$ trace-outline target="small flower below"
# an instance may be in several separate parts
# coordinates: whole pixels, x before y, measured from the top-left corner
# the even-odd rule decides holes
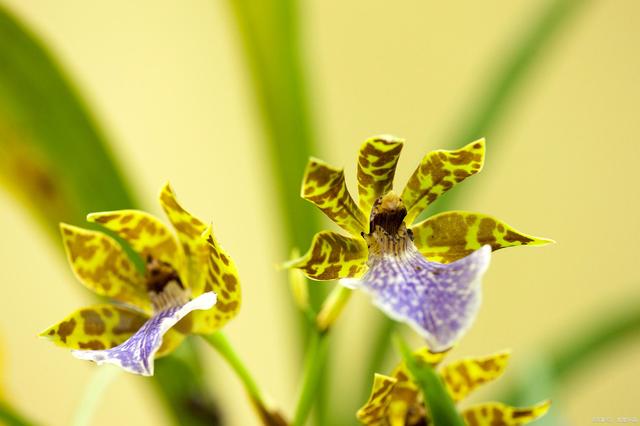
[[[405,365],[401,363],[394,370],[391,376],[376,374],[369,400],[357,413],[357,418],[362,424],[370,426],[405,426],[423,424],[431,424],[429,414],[426,410],[421,394]],[[440,369],[440,375],[453,401],[458,402],[467,397],[470,393],[483,384],[495,380],[503,374],[509,358],[509,352],[501,352],[487,357],[463,359],[452,363]],[[463,410],[461,414],[467,425],[474,426],[516,426],[526,424],[544,415],[550,407],[550,401],[545,401],[535,406],[526,408],[516,408],[497,402],[480,403]],[[434,353],[424,348],[413,353],[422,361],[435,367],[440,364],[446,353]]]
[[[211,229],[190,214],[179,205],[170,187],[165,184],[160,195],[160,202],[176,231],[177,240],[164,224],[154,217],[142,211],[126,210],[90,214],[87,220],[98,223],[119,235],[145,262],[144,271],[139,271],[116,240],[102,232],[87,230],[61,223],[62,236],[71,267],[81,283],[100,296],[108,297],[113,302],[95,305],[79,310],[40,334],[59,345],[72,349],[72,354],[78,358],[117,365],[129,372],[148,376],[153,374],[154,358],[169,353],[179,345],[188,333],[209,334],[218,330],[239,312],[241,293],[236,266],[214,239]]]

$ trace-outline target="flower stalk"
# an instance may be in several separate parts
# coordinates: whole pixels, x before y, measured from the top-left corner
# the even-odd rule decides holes
[[[207,343],[218,352],[231,368],[242,384],[248,396],[258,415],[264,424],[274,424],[272,419],[273,415],[264,400],[263,395],[251,373],[236,352],[227,337],[219,331],[211,334],[202,336]]]

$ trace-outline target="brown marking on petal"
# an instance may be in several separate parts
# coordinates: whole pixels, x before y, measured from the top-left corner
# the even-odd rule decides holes
[[[48,333],[49,336],[51,336],[55,335],[56,331],[54,329],[50,329]]]
[[[160,197],[163,203],[167,206],[171,208],[172,210],[183,211],[181,207],[174,198],[172,193],[168,191],[163,191]]]
[[[105,316],[109,318],[113,316],[113,314],[112,310],[107,308],[103,308],[102,311],[102,312]]]
[[[122,258],[120,263],[120,267],[126,271],[129,271],[130,269],[130,264],[127,258]]]
[[[73,332],[77,324],[75,319],[71,318],[70,320],[60,323],[57,332],[62,342],[65,343],[68,336],[70,336]]]
[[[225,265],[226,266],[230,265],[229,264],[229,261],[227,257],[223,254],[225,253],[220,253],[220,258]]]
[[[223,273],[222,279],[225,283],[225,287],[231,292],[235,292],[236,290],[237,283],[237,279],[234,275],[225,273],[224,275]]]
[[[196,238],[200,233],[196,227],[192,224],[188,222],[175,222],[174,225],[175,229],[180,232],[184,234],[190,238]]]
[[[227,303],[223,303],[225,302],[218,301],[215,306],[217,310],[221,311],[222,312],[230,312],[235,311],[238,305],[238,301],[234,301]]]
[[[72,236],[74,237],[67,240],[67,244],[72,261],[75,262],[79,258],[90,260],[95,254],[98,248],[97,246],[93,245],[88,245],[96,236],[93,234],[79,234],[77,233]]]
[[[117,325],[112,329],[112,333],[116,335],[126,334],[130,334],[134,332],[144,325],[145,319],[134,314],[120,311],[119,314],[119,320]]]
[[[87,342],[78,342],[80,349],[97,350],[104,350],[105,348],[104,344],[101,342],[97,340],[91,340]]]
[[[120,219],[120,223],[121,225],[125,225],[133,219],[133,215],[129,214],[127,215],[122,215]]]
[[[495,220],[485,217],[480,221],[477,239],[481,244],[490,244],[494,248],[499,246],[493,233],[493,232],[497,225]]]
[[[79,312],[84,320],[84,332],[88,335],[102,335],[105,331],[105,324],[99,314],[92,310],[86,309]]]
[[[101,224],[105,224],[109,222],[110,222],[118,217],[118,215],[116,214],[112,214],[110,215],[102,215],[95,217],[94,221]]]
[[[393,382],[389,380],[388,380],[384,382],[384,384],[371,395],[370,400],[373,400],[378,398],[382,395],[386,394],[388,392],[389,388],[395,385],[395,382]]]
[[[531,238],[527,237],[523,235],[520,235],[510,230],[504,235],[504,240],[511,243],[517,241],[523,244],[526,244],[530,242],[535,241]]]
[[[317,275],[317,279],[320,280],[327,280],[331,279],[337,275],[341,270],[341,265],[331,265],[326,268],[323,272]]]
[[[527,417],[531,416],[534,412],[533,410],[529,409],[516,409],[518,410],[513,410],[512,415],[513,418],[526,417]]]
[[[476,413],[473,411],[467,411],[465,414],[465,422],[467,426],[478,426],[480,425],[476,416]]]

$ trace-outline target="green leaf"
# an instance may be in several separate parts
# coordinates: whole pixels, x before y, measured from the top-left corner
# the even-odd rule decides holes
[[[396,334],[396,345],[401,354],[408,369],[423,395],[427,407],[435,426],[465,426],[464,422],[457,410],[455,404],[450,395],[444,383],[433,367],[427,363],[414,356],[411,350],[400,336]]]
[[[5,8],[0,5],[0,183],[8,188],[28,209],[52,238],[57,247],[63,248],[58,233],[58,222],[82,224],[87,212],[136,207],[136,203],[110,150],[104,134],[74,86],[45,44]],[[196,359],[185,362],[169,357],[158,362],[155,381],[176,423],[192,425],[216,424],[215,409],[206,396],[204,385],[195,375]],[[183,348],[192,352],[194,358],[193,348]],[[180,393],[189,390],[188,396]],[[201,404],[194,410],[194,403]]]
[[[300,2],[296,0],[253,1],[229,0],[228,4],[234,16],[250,77],[257,107],[260,112],[265,141],[265,155],[269,160],[270,168],[276,187],[275,193],[280,207],[281,228],[284,232],[284,247],[307,247],[319,226],[319,214],[299,197],[304,168],[310,156],[320,154],[316,149],[316,136],[308,94],[302,54],[298,9]],[[304,349],[310,332],[309,323],[301,312],[291,309],[292,322],[300,326],[300,348]],[[322,406],[326,401],[324,389],[328,374],[320,374],[320,390],[315,394],[318,424],[326,424],[321,417],[326,410]],[[325,286],[309,286],[309,298],[311,309],[317,310],[326,291]],[[289,253],[282,253],[282,259],[286,258]]]

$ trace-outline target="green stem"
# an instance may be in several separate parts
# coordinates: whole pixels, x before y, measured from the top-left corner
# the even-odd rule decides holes
[[[230,342],[222,332],[219,331],[211,334],[202,336],[225,360],[232,369],[240,381],[251,400],[259,409],[266,408],[262,394],[256,382],[243,362],[239,357],[233,348]]]
[[[92,378],[87,387],[75,414],[73,422],[73,426],[83,426],[91,424],[91,418],[95,412],[105,391],[117,376],[120,371],[117,367],[107,365],[107,366],[98,367],[94,373]]]
[[[304,425],[313,405],[320,384],[328,354],[328,333],[324,333],[316,331],[311,334],[308,351],[306,355],[302,385],[292,424],[292,426],[300,426]]]
[[[430,414],[435,426],[466,426],[447,390],[442,380],[433,367],[426,363],[421,361],[414,356],[404,340],[398,335],[396,335],[396,345],[401,353],[405,363],[415,382],[420,389],[424,397],[427,410]]]

